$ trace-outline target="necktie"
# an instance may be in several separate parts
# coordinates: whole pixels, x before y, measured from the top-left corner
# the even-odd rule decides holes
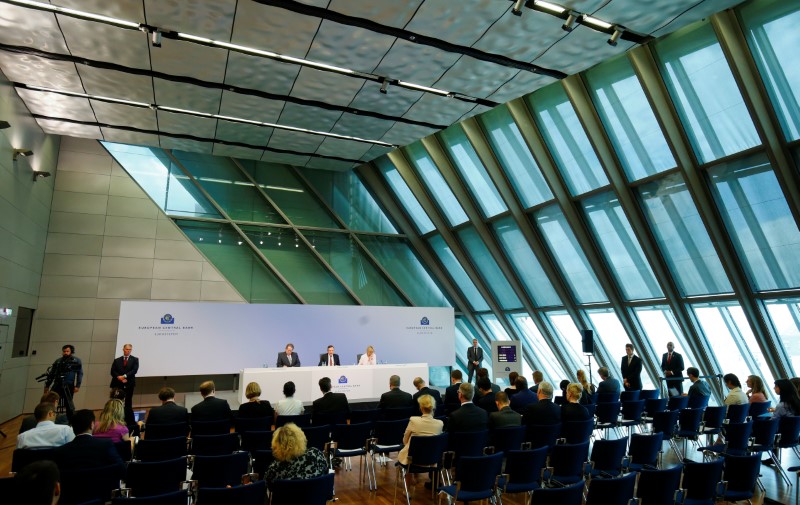
[[[329,356],[328,362],[328,366],[333,366],[333,361],[331,356]]]
[[[123,367],[127,367],[128,357],[124,357],[123,360]]]
[[[632,357],[628,357],[628,363],[629,367],[632,361]]]
[[[667,364],[669,364],[671,360],[672,353],[669,353],[668,355]]]

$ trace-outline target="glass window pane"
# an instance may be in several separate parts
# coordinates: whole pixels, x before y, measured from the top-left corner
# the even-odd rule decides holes
[[[540,90],[525,98],[534,112],[541,131],[550,150],[573,195],[578,195],[608,184],[608,180],[587,136],[564,89],[558,84],[554,84]]]
[[[360,235],[359,237],[372,254],[402,290],[407,294],[416,306],[451,307],[452,304],[417,257],[405,239],[370,235]]]
[[[516,274],[523,284],[529,296],[538,307],[563,305],[561,301],[539,261],[529,246],[521,231],[512,217],[505,217],[492,223],[493,228]]]
[[[474,228],[470,227],[458,231],[458,235],[464,245],[465,250],[483,278],[485,284],[492,292],[495,298],[503,309],[517,309],[522,307],[521,301],[517,297],[508,281]]]
[[[704,163],[741,151],[760,144],[757,133],[723,53],[710,24],[704,23],[675,33],[660,40],[654,45],[662,67],[666,83],[698,158]]]
[[[665,306],[654,306],[652,307],[641,307],[634,309],[637,317],[645,333],[652,352],[657,361],[657,365],[660,366],[662,356],[667,350],[667,342],[673,342],[675,346],[675,351],[681,354],[684,360],[684,364],[687,368],[698,362],[678,324],[671,310]],[[659,385],[664,393],[663,382],[659,380]],[[684,391],[688,391],[688,384],[684,383]]]
[[[384,233],[397,233],[396,229],[358,176],[354,171],[337,172],[322,170],[307,170],[303,174],[337,215],[351,230]]]
[[[509,317],[532,348],[533,350],[533,364],[543,372],[546,381],[557,386],[559,381],[567,375],[554,353],[552,349],[547,343],[530,316],[526,314],[511,314]],[[531,386],[532,384],[532,378],[529,374],[526,378]]]
[[[625,345],[632,342],[623,327],[615,311],[610,309],[586,311],[594,327],[596,336],[602,343],[612,360],[612,363],[608,366],[614,375],[618,380],[622,381],[621,368],[621,362],[626,356],[625,349]],[[643,389],[652,389],[655,387],[651,378],[646,368],[643,368],[641,376],[642,386]],[[635,353],[641,357],[641,353]]]
[[[800,30],[796,29],[800,22],[800,4],[783,0],[763,0],[756,2],[749,2],[740,7],[740,13],[751,50],[775,109],[787,140],[795,140],[800,138],[800,54],[797,50],[800,45]]]
[[[596,239],[600,246],[608,263],[612,266],[611,270],[618,283],[622,288],[625,298],[629,300],[655,298],[663,296],[659,285],[624,213],[618,199],[613,192],[606,192],[584,199],[582,205]]]
[[[420,234],[425,234],[434,230],[434,226],[396,168],[389,160],[387,156],[383,156],[373,161],[381,171],[388,185],[392,190],[401,206],[405,209],[406,213],[411,219]]]
[[[553,195],[513,119],[505,106],[499,106],[477,117],[486,133],[493,150],[523,205],[527,208],[552,199]]]
[[[629,180],[634,181],[675,167],[675,161],[645,94],[629,60],[625,54],[612,60],[592,68],[585,73],[595,105]]]
[[[600,286],[598,281],[565,218],[558,205],[551,205],[535,213],[535,218],[541,234],[547,242],[552,256],[559,266],[562,273],[569,284],[575,296],[579,303],[587,303],[606,302],[607,298]]]
[[[455,283],[471,305],[472,309],[476,311],[488,311],[489,307],[472,281],[442,237],[438,234],[429,238],[429,242],[431,247],[437,255]]]
[[[688,190],[680,175],[674,174],[638,187],[646,215],[659,244],[662,253],[666,259],[683,295],[690,296],[732,292],[730,284]]]
[[[758,290],[769,290],[795,288],[800,286],[800,271],[797,267],[797,259],[800,255],[800,234],[778,181],[765,155],[761,154],[738,160],[712,167],[709,172],[715,197],[730,235],[753,285]]]
[[[473,198],[478,202],[484,217],[490,217],[506,211],[507,208],[489,175],[469,141],[460,125],[454,125],[440,133],[441,142],[450,155],[454,165],[471,191]]]
[[[469,375],[466,368],[466,349],[472,346],[472,340],[476,338],[484,349],[484,363],[488,358],[487,351],[491,351],[482,343],[483,339],[467,318],[460,316],[456,316],[455,321],[455,342],[456,355],[454,358],[454,369],[458,369],[462,372],[465,383]]]
[[[765,303],[771,322],[790,361],[789,368],[791,375],[796,376],[800,368],[800,300],[796,299],[789,300],[772,300]]]
[[[571,316],[568,313],[561,311],[545,313],[547,318],[551,324],[557,336],[565,351],[564,355],[571,361],[567,366],[573,370],[566,370],[566,374],[553,383],[554,389],[557,395],[560,380],[565,379],[572,381],[576,380],[575,370],[583,367],[584,354],[582,351],[582,342],[581,335]]]
[[[440,210],[446,217],[451,227],[465,222],[468,218],[466,214],[437,167],[423,146],[421,142],[417,142],[406,147],[405,150],[413,166],[438,205]]]

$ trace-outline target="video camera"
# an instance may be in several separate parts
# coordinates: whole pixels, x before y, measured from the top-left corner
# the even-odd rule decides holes
[[[36,382],[46,382],[52,377],[53,381],[58,381],[64,378],[70,372],[76,371],[81,367],[75,359],[70,356],[69,358],[57,360],[54,364],[47,368],[46,372],[35,378]]]

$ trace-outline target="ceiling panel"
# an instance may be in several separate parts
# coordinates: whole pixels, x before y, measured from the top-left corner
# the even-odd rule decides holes
[[[345,113],[339,119],[331,131],[338,134],[354,136],[362,138],[375,140],[381,137],[395,122],[364,116]]]
[[[304,166],[310,158],[309,156],[297,155],[282,153],[278,153],[267,150],[265,150],[261,159],[262,161],[300,166]]]
[[[403,146],[411,143],[421,138],[435,133],[437,130],[420,126],[401,123],[395,123],[391,129],[380,139],[384,142]]]
[[[160,144],[162,148],[180,150],[195,153],[211,154],[213,147],[213,143],[209,142],[205,142],[176,138],[163,135],[160,138]]]
[[[488,97],[489,99],[499,103],[504,103],[518,97],[536,90],[557,80],[550,77],[523,71],[519,71],[509,82],[503,84],[501,87]]]
[[[307,57],[312,60],[362,71],[371,72],[379,63],[384,54],[388,52],[394,42],[395,38],[356,27],[349,27],[326,20],[321,23],[320,29],[312,44]]]
[[[436,95],[426,94],[415,104],[411,107],[404,117],[411,119],[431,122],[437,124],[450,124],[455,121],[462,115],[473,108],[474,104]]]
[[[282,125],[327,132],[331,130],[336,122],[342,115],[341,111],[321,109],[312,107],[307,107],[287,102],[278,122]]]
[[[157,135],[121,130],[110,128],[102,128],[102,131],[104,139],[111,142],[140,145],[159,146],[159,136]]]
[[[103,138],[99,127],[84,125],[54,120],[38,119],[37,123],[45,133],[59,135],[64,135],[73,137],[77,137],[99,139]]]
[[[0,42],[5,44],[29,47],[45,51],[60,53],[67,53],[67,47],[59,28],[54,14],[38,11],[34,11],[20,7],[7,4],[3,4],[0,14]]]
[[[273,128],[260,127],[258,126],[219,120],[217,125],[216,134],[216,139],[245,143],[257,146],[266,146],[269,139],[272,133]]]
[[[424,93],[392,86],[388,88],[386,95],[379,92],[379,85],[371,83],[367,83],[363,89],[356,95],[351,104],[352,107],[372,111],[377,111],[392,116],[402,116]]]
[[[155,99],[155,103],[160,106],[166,106],[213,114],[219,113],[219,103],[221,98],[222,90],[211,88],[211,89],[193,85],[159,79],[154,79]]]
[[[394,149],[390,148],[384,147],[383,146],[373,145],[361,158],[361,160],[366,161],[371,161],[371,160],[381,156],[390,152]]]
[[[74,56],[95,60],[114,63],[133,68],[150,69],[150,61],[148,51],[148,35],[140,31],[126,30],[114,26],[72,18],[68,16],[58,15],[58,21],[69,47],[69,53]],[[107,44],[97,44],[97,40],[109,41]]]
[[[273,123],[277,122],[285,102],[265,99],[260,97],[235,93],[228,91],[223,91],[222,101],[220,110],[220,114],[233,117],[251,119],[256,121],[269,122]]]
[[[29,90],[21,88],[17,88],[17,92],[26,104],[31,113],[54,117],[75,119],[81,121],[86,121],[95,122],[95,117],[88,99],[77,97],[67,96],[51,93]]]
[[[607,44],[610,35],[582,26],[578,26],[552,48],[533,62],[539,65],[550,68],[556,68],[568,74],[576,73],[588,68],[599,62],[626,51],[636,44],[621,39],[616,47]]]
[[[206,47],[186,41],[163,39],[162,47],[150,47],[152,70],[169,74],[192,77],[203,80],[219,83],[224,82],[228,51],[218,48]]]
[[[115,125],[127,126],[156,131],[158,130],[158,123],[156,119],[156,113],[153,109],[134,107],[125,105],[109,103],[95,100],[91,100],[91,104],[98,121],[104,123]]]
[[[398,40],[377,68],[374,73],[394,79],[399,79],[427,86],[431,86],[440,78],[444,71],[457,61],[460,55],[441,51],[432,47],[419,45],[404,41]]]
[[[186,2],[178,0],[144,0],[148,24],[176,31],[183,32],[216,40],[230,41],[237,0],[192,0],[192,2]]]
[[[226,84],[282,95],[288,95],[301,68],[296,65],[239,53],[230,53],[225,80]]]
[[[505,12],[511,8],[511,3],[502,1],[482,2],[475,2],[470,5],[469,12],[465,12],[463,3],[450,0],[426,0],[406,27],[410,31],[444,40],[448,42],[461,45],[470,46]]]
[[[305,58],[320,23],[319,19],[251,1],[238,3],[238,6],[232,39],[233,43],[301,58]]]
[[[328,9],[334,11],[351,16],[365,18],[387,26],[391,26],[397,28],[402,28],[409,22],[423,0],[407,0],[391,2],[364,2],[364,0],[331,0]]]
[[[282,130],[275,130],[270,138],[269,147],[285,149],[295,151],[300,154],[313,154],[324,139],[320,136]]]
[[[462,116],[458,120],[459,122],[464,120],[470,117],[487,112],[493,108],[481,105],[477,105],[468,111]]]
[[[30,55],[16,54],[0,51],[0,68],[9,80],[39,86],[61,90],[83,93],[84,91],[73,63],[50,60]]]
[[[217,120],[215,119],[198,117],[159,110],[157,113],[159,128],[161,131],[175,134],[182,134],[191,135],[204,138],[213,139],[215,132]]]
[[[517,69],[499,66],[493,63],[474,59],[468,56],[463,56],[453,66],[449,68],[439,81],[435,83],[435,87],[451,90],[456,90],[469,95],[484,98],[493,93],[497,88],[510,79],[517,73]]]
[[[251,149],[249,148],[215,143],[212,151],[214,155],[246,159],[260,160],[264,152],[262,149]]]
[[[665,26],[652,32],[651,35],[658,37],[668,34],[690,23],[704,18],[722,10],[729,8],[741,3],[741,0],[706,0],[703,2],[684,2],[692,6],[686,5],[687,12],[676,21],[668,23],[665,22]]]
[[[300,72],[291,93],[292,96],[305,99],[322,101],[331,104],[347,106],[352,100],[364,84],[363,80],[311,68],[305,67]]]
[[[312,158],[306,163],[305,167],[332,171],[347,171],[358,165],[354,163],[336,160],[332,160],[321,158]]]
[[[143,76],[111,70],[102,69],[85,65],[77,65],[78,72],[83,83],[86,93],[93,95],[123,99],[151,104],[155,102],[153,91],[153,79],[147,76]]]
[[[515,16],[509,12],[502,16],[475,45],[475,48],[488,52],[499,54],[521,61],[530,62],[555,42],[567,34],[561,27],[563,21],[548,14],[526,9],[521,17]],[[535,33],[535,37],[530,35]]]
[[[61,6],[103,15],[132,22],[141,23],[145,21],[144,12],[143,10],[144,6],[142,0],[116,0],[112,1],[104,0],[58,0],[58,2],[51,2]]]
[[[348,140],[332,138],[325,138],[315,153],[330,156],[335,156],[354,159],[358,159],[368,151],[372,144]]]

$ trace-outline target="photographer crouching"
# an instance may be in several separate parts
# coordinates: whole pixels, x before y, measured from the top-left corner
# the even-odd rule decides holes
[[[47,377],[45,383],[45,392],[52,390],[58,393],[60,397],[58,408],[59,413],[64,409],[70,421],[75,411],[73,400],[73,395],[78,392],[82,382],[83,376],[82,364],[81,360],[74,355],[75,349],[73,345],[66,344],[62,348],[62,357],[57,359],[47,371]]]

